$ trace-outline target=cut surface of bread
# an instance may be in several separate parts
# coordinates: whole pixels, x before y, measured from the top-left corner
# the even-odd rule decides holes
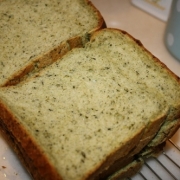
[[[162,119],[166,116],[167,110],[166,105],[162,99],[161,96],[153,101],[151,101],[155,94],[147,89],[135,84],[120,74],[116,73],[116,82],[113,79],[112,69],[107,70],[105,67],[110,64],[113,69],[113,64],[110,59],[98,58],[94,54],[94,49],[91,53],[89,50],[84,53],[84,49],[76,49],[61,60],[51,66],[41,73],[39,77],[30,80],[29,82],[20,84],[15,87],[4,88],[0,93],[0,97],[8,110],[13,111],[14,121],[23,126],[30,138],[33,138],[36,144],[40,146],[52,164],[57,168],[63,179],[81,179],[88,178],[88,174],[94,173],[95,169],[102,165],[110,156],[110,162],[126,155],[135,145],[139,140],[144,129],[151,119]],[[25,144],[24,149],[30,149],[29,144]],[[148,112],[144,108],[144,103],[148,108]],[[116,140],[113,139],[116,133]],[[91,59],[96,57],[97,60]],[[123,87],[119,89],[119,85]]]
[[[178,78],[144,48],[140,42],[134,39],[126,32],[114,29],[104,29],[94,33],[89,42],[85,44],[85,47],[73,49],[51,65],[40,71],[38,76],[29,79],[14,86],[0,88],[0,113],[1,123],[6,134],[10,134],[15,143],[22,155],[32,175],[35,173],[37,179],[49,178],[54,179],[72,180],[97,179],[99,175],[117,160],[125,157],[130,158],[133,151],[139,153],[142,148],[147,146],[161,129],[166,126],[168,130],[171,129],[169,133],[173,134],[176,129],[164,124],[171,122],[175,123],[179,122],[180,110],[180,83]],[[156,146],[161,143],[161,140],[157,140]],[[43,169],[47,169],[46,173]]]
[[[95,39],[97,46],[104,48],[110,46],[115,47],[111,49],[111,53],[109,53],[109,58],[119,58],[122,65],[118,67],[119,71],[132,80],[139,84],[145,84],[149,87],[153,88],[155,92],[162,94],[164,98],[168,103],[170,108],[168,116],[161,129],[161,136],[157,135],[157,139],[154,140],[154,145],[161,144],[160,139],[158,142],[158,137],[162,137],[164,133],[167,135],[163,130],[167,124],[167,130],[168,128],[169,121],[171,122],[171,126],[175,125],[177,128],[177,119],[179,118],[180,114],[180,83],[179,77],[174,74],[162,63],[160,61],[144,48],[140,41],[137,40],[125,32],[121,31],[121,34],[117,30],[116,34],[114,31],[114,37],[110,37],[111,32],[104,33],[97,39]],[[111,39],[111,41],[106,41],[106,39]],[[122,39],[119,41],[117,41],[118,38]]]
[[[120,59],[115,59],[115,56],[109,56],[114,48],[109,48],[106,43],[101,47],[97,48],[98,42],[93,41],[83,48],[74,49],[63,57],[61,60],[48,67],[37,76],[39,77],[33,78],[26,82],[9,88],[2,88],[0,95],[2,102],[1,108],[10,112],[12,111],[14,116],[11,120],[22,126],[31,139],[37,144],[46,155],[48,159],[58,171],[63,179],[96,179],[97,174],[96,171],[100,172],[114,161],[126,155],[139,141],[146,127],[150,121],[158,121],[163,122],[167,114],[168,110],[165,102],[161,95],[156,94],[149,88],[142,84],[138,84],[120,72],[118,68],[121,64]],[[21,149],[28,149],[28,143]],[[1,119],[6,119],[7,111]],[[113,38],[114,33],[109,32]],[[102,33],[106,35],[106,31],[102,31]],[[116,140],[113,139],[116,134]],[[153,99],[155,95],[157,99]],[[149,108],[147,110],[144,105]],[[15,130],[11,129],[12,133]],[[99,38],[97,33],[97,39]]]
[[[54,0],[56,1],[46,0],[40,1],[36,0],[24,1],[25,0],[11,1],[5,0],[0,2],[0,17],[1,21],[0,32],[0,51],[1,55],[0,62],[0,86],[15,84],[28,73],[34,70],[50,64],[70,49],[84,42],[79,42],[79,37],[82,41],[82,37],[99,29],[104,25],[104,21],[98,10],[87,0]]]

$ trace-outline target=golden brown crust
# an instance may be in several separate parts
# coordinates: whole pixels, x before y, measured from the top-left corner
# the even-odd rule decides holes
[[[94,32],[107,27],[106,24],[106,23],[103,17],[100,12],[94,5],[90,0],[86,0],[87,4],[91,6],[95,13],[97,13],[99,18],[98,25],[98,26],[89,32],[90,34],[94,33]]]
[[[26,162],[28,162],[28,161],[27,158],[28,160],[27,154],[26,156],[25,152],[21,151],[23,150],[19,148],[16,142],[16,141],[10,133],[10,132],[7,131],[6,129],[7,129],[3,123],[1,119],[0,120],[0,131],[3,136],[8,143],[12,148],[19,158],[23,164],[26,168],[28,170],[33,169],[33,167],[30,168],[29,166],[32,166]],[[36,174],[33,174],[33,177],[36,177]]]
[[[45,155],[45,154],[38,144],[36,144],[34,140],[27,131],[18,121],[14,115],[12,115],[10,111],[0,102],[0,109],[1,109],[0,113],[1,123],[1,127],[3,127],[4,133],[6,137],[10,142],[10,143],[13,147],[23,159],[23,161],[29,171],[35,179],[39,180],[43,179],[46,180],[54,180],[54,179],[58,180],[62,180],[62,179],[56,170],[49,161]]]

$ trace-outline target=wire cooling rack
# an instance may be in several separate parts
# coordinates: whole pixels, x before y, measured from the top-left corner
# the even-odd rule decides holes
[[[127,179],[130,180],[180,180],[180,128],[176,134],[176,138],[169,139],[167,142],[162,154],[155,158],[150,158],[146,161],[144,165],[141,169],[139,173],[134,176],[130,178]]]

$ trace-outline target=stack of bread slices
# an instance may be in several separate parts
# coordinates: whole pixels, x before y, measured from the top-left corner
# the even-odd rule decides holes
[[[180,124],[180,79],[145,48],[141,43],[126,32],[118,29],[106,28],[103,18],[98,10],[87,0],[56,0],[52,1],[48,0],[42,1],[34,0],[26,1],[22,0],[16,1],[5,0],[0,2],[0,13],[1,23],[0,30],[1,50],[0,67],[0,129],[32,176],[36,180],[114,180],[129,177],[137,172],[143,164],[145,159],[162,151],[166,140],[176,132]]]

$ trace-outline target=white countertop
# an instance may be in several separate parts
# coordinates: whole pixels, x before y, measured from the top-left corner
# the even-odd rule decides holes
[[[166,28],[166,23],[152,16],[132,5],[130,0],[91,0],[94,4],[100,11],[104,18],[106,22],[108,27],[118,28],[126,31],[136,38],[140,40],[145,47],[153,54],[168,66],[176,75],[180,76],[180,61],[176,60],[167,50],[165,46],[163,41],[165,28]],[[0,134],[0,180],[29,180],[31,179],[22,166],[16,156]],[[178,132],[173,138],[178,144],[180,147],[180,132]]]

